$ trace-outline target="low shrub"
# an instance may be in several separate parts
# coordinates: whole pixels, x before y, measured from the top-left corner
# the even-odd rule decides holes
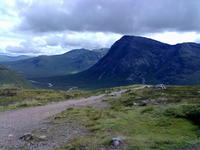
[[[168,108],[164,111],[164,115],[169,116],[177,117],[178,118],[184,118],[188,119],[192,121],[196,124],[200,125],[200,105],[190,105],[184,104],[186,105],[173,106]]]

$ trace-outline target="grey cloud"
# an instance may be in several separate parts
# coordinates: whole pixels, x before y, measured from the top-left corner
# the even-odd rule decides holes
[[[30,40],[26,40],[28,41],[21,42],[20,45],[16,46],[7,46],[5,50],[7,51],[5,52],[8,52],[12,54],[34,54],[41,53],[41,52],[38,48],[38,47],[33,44]]]
[[[54,35],[50,35],[52,36],[47,36],[45,39],[47,45],[52,46],[57,46],[61,44],[63,40],[64,39],[60,36]]]
[[[83,48],[92,49],[96,48],[109,47],[117,40],[122,36],[119,34],[100,33],[84,32],[80,33],[76,32],[65,32],[65,33],[57,35],[55,34],[47,34],[49,35],[45,37],[46,44],[50,46],[60,46],[65,49],[66,47],[69,51],[68,47],[74,48]]]
[[[38,3],[34,3],[25,11],[21,14],[23,19],[19,27],[21,30],[25,30],[37,32],[52,32],[69,30],[73,31],[108,32],[112,32],[126,34],[131,34],[135,33],[140,34],[174,30],[179,31],[200,31],[200,9],[198,8],[200,5],[200,0],[76,0],[70,1],[63,0],[63,3],[57,3],[56,0],[49,3],[47,1]]]
[[[40,51],[33,48],[29,49],[26,48],[21,46],[7,46],[6,49],[7,52],[14,54],[31,54],[40,53]]]
[[[68,38],[64,39],[63,38],[61,45],[63,48],[71,47],[78,48],[85,48],[90,49],[99,48],[103,47],[103,44],[101,43],[99,43],[95,41],[87,39],[74,39],[76,40],[72,39],[66,39]]]

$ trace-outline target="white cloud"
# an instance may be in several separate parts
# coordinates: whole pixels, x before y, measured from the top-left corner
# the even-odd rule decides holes
[[[110,33],[96,32],[95,33],[91,32],[81,32],[83,33],[75,32],[70,33],[72,34],[67,34],[63,35],[63,41],[62,43],[63,47],[69,46],[73,46],[79,48],[84,48],[93,49],[105,47],[109,47],[117,40],[122,36],[119,34]]]
[[[200,39],[200,34],[195,32],[161,32],[163,33],[158,33],[150,34],[146,35],[146,36],[162,42],[170,44],[174,44],[186,42],[198,42]]]

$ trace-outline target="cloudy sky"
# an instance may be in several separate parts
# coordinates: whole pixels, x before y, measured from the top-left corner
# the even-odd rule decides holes
[[[170,44],[174,44],[184,42],[200,42],[200,0],[0,0],[0,53],[3,53],[11,55],[39,55],[44,54],[48,55],[64,53],[69,50],[79,48],[84,48],[93,49],[105,47],[109,47],[124,34],[144,36],[165,42]]]

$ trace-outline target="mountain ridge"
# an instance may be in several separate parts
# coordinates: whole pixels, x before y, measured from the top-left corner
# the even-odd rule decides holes
[[[21,60],[27,59],[32,57],[30,56],[24,55],[16,56],[12,56],[4,55],[0,54],[0,62],[9,62]]]
[[[9,68],[18,72],[25,76],[26,78],[47,77],[51,76],[64,75],[71,74],[82,71],[86,69],[87,69],[93,65],[104,55],[100,52],[95,52],[90,50],[84,49],[77,49],[64,53],[65,54],[47,56],[45,55],[40,56],[28,59],[18,61],[1,63],[3,64]]]
[[[124,85],[135,84],[157,84],[161,83],[168,84],[200,84],[200,44],[190,42],[173,45],[168,44],[147,38],[135,36],[124,36],[114,43],[107,54],[102,58],[92,67],[84,71],[77,74],[66,76],[58,76],[50,78],[42,79],[37,80],[50,81],[56,85],[60,88],[74,86],[82,88],[86,88],[91,86],[93,88],[98,88],[118,86]]]

